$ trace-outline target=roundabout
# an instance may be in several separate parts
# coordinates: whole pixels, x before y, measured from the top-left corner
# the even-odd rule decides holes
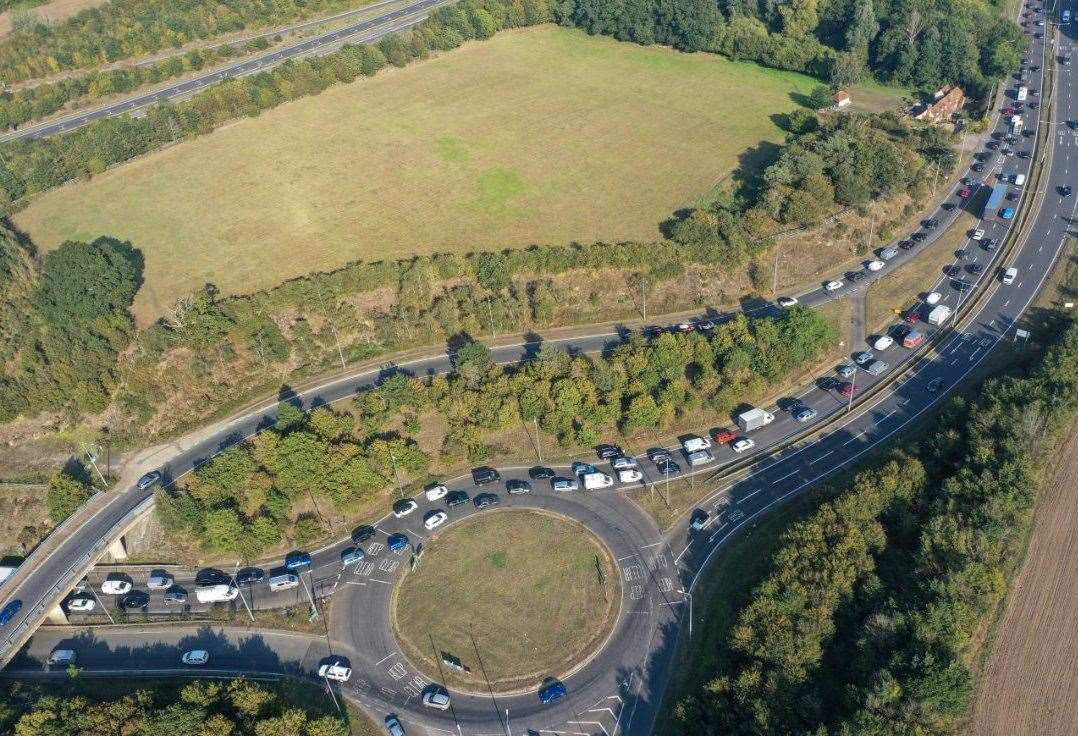
[[[621,588],[613,557],[597,538],[583,526],[563,516],[535,510],[508,509],[475,515],[440,532],[426,544],[421,562],[398,585],[392,612],[394,630],[402,651],[421,673],[459,692],[492,690],[497,693],[536,690],[547,677],[562,678],[601,646],[612,629],[620,607]]]

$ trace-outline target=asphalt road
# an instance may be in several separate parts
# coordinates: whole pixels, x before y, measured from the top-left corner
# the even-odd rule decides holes
[[[316,552],[313,579],[327,581],[336,575],[335,614],[329,636],[333,652],[349,657],[357,673],[340,691],[377,714],[400,713],[412,733],[458,732],[473,734],[506,734],[505,709],[509,709],[509,733],[518,734],[527,729],[583,734],[649,734],[666,683],[672,654],[700,572],[731,536],[777,504],[873,450],[936,405],[952,387],[974,371],[996,347],[1012,345],[1014,323],[1038,294],[1076,221],[1076,199],[1059,197],[1057,187],[1073,182],[1077,134],[1061,122],[1078,119],[1073,67],[1057,65],[1052,167],[1046,178],[1044,198],[1029,235],[1006,263],[992,263],[994,254],[971,246],[961,265],[976,261],[986,267],[965,280],[994,279],[990,295],[934,356],[921,357],[903,380],[881,392],[813,442],[764,458],[742,481],[717,480],[699,506],[711,514],[707,528],[691,534],[685,517],[661,538],[627,499],[648,490],[634,486],[559,496],[538,483],[532,495],[511,499],[502,491],[502,505],[547,505],[584,522],[615,550],[623,576],[624,604],[614,640],[581,670],[565,678],[570,696],[556,705],[540,708],[534,693],[493,699],[454,694],[454,714],[431,713],[416,702],[424,684],[397,649],[386,627],[386,607],[391,586],[407,565],[408,555],[394,556],[370,545],[384,545],[386,534],[402,530],[416,543],[427,535],[420,525],[423,513],[435,505],[421,500],[419,510],[401,520],[388,516],[378,523],[379,535],[366,545],[371,564],[341,570],[339,554],[344,543]],[[5,597],[36,601],[127,512],[148,495],[132,490],[117,494],[107,508],[73,533],[60,549],[42,562]],[[238,419],[217,437],[172,459],[164,470],[172,479],[186,473],[195,462],[273,422],[275,404]],[[377,382],[377,371],[335,381],[295,398],[305,408],[346,397]],[[760,455],[803,428],[786,412],[776,407],[776,422],[752,434]],[[846,410],[846,402],[823,383],[808,388],[798,401],[818,410],[817,421]],[[57,632],[43,628],[8,673],[40,672],[42,654],[55,644]],[[392,368],[422,373],[447,370],[451,359],[443,354]],[[616,333],[563,341],[564,348],[598,350],[621,339]],[[496,359],[509,362],[535,354],[537,344],[499,347]],[[229,671],[260,670],[283,656],[270,642],[265,660],[253,658]],[[92,668],[126,669],[124,659],[104,652],[99,660],[83,660]],[[925,290],[939,290],[953,306],[959,297],[943,276]],[[880,356],[893,366],[912,358],[907,350],[894,346]],[[1064,28],[1059,53],[1074,54],[1076,25]],[[999,284],[996,268],[1013,265],[1020,274],[1011,286]],[[316,660],[287,655],[301,664],[278,671],[311,674]],[[1055,63],[1037,41],[1030,53],[1031,64]],[[0,633],[9,638],[16,628],[34,622],[26,610]],[[722,446],[710,471],[734,460],[731,450]],[[984,223],[990,237],[1001,237],[1006,223]],[[108,651],[113,640],[108,629],[94,635]],[[816,291],[801,297],[810,305],[831,296]],[[652,482],[661,480],[653,465],[640,461]],[[926,385],[937,377],[943,383],[940,393],[927,392]],[[139,645],[156,645],[161,635],[150,631]],[[1026,164],[1016,158],[1004,168],[1010,174]],[[465,478],[448,483],[475,493]],[[503,479],[521,475],[525,469],[504,469]],[[856,379],[861,388],[872,384],[863,372]],[[160,660],[178,657],[176,644]],[[1027,74],[1026,83],[1035,88],[1041,81]]]
[[[176,99],[191,95],[224,79],[255,74],[269,69],[289,59],[329,52],[347,42],[372,42],[401,31],[423,20],[433,9],[447,0],[418,0],[400,8],[333,30],[328,31],[260,55],[242,59],[234,63],[176,83],[114,102],[97,108],[82,110],[48,122],[32,125],[0,136],[0,140],[32,140],[69,132],[95,120],[127,113],[134,113],[166,99]],[[297,28],[305,27],[323,20],[300,24]]]

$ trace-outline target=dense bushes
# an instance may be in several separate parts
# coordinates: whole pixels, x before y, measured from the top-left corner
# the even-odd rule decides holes
[[[2,316],[11,321],[2,326],[3,350],[8,369],[0,378],[0,422],[24,413],[52,409],[66,409],[76,414],[98,413],[107,407],[116,383],[117,356],[134,335],[134,322],[129,309],[141,281],[142,255],[128,244],[103,237],[91,244],[68,242],[45,256],[38,268],[12,232],[0,229],[0,252],[9,253],[9,262],[20,270],[0,286],[10,307]]]
[[[282,693],[283,686],[236,680],[197,680],[184,684],[141,689],[127,695],[109,697],[96,685],[81,685],[79,681],[46,687],[13,683],[0,702],[0,731],[18,736],[58,736],[62,734],[101,736],[116,734],[208,736],[345,736],[351,732],[342,717],[321,713],[313,702],[305,702],[304,709],[292,706],[301,698]]]
[[[54,525],[58,525],[69,517],[81,506],[94,495],[95,491],[87,469],[80,465],[63,470],[53,475],[49,481],[47,493],[47,505],[50,519]]]
[[[376,45],[347,46],[330,55],[290,60],[268,72],[225,81],[179,103],[164,102],[149,108],[144,118],[125,116],[94,121],[69,134],[39,140],[10,142],[0,147],[0,211],[11,212],[23,197],[50,189],[70,180],[101,173],[108,167],[182,139],[207,133],[224,123],[243,116],[253,116],[291,100],[314,95],[335,84],[352,82],[361,75],[372,75],[388,64],[402,66],[435,50],[450,50],[471,39],[486,38],[501,29],[536,24],[550,20],[549,0],[464,0],[456,5],[439,8],[413,30],[402,35],[385,38]]]
[[[837,86],[849,85],[871,74],[883,80],[904,85],[935,88],[946,82],[961,84],[975,97],[987,95],[991,84],[1016,67],[1026,40],[1015,24],[1002,17],[998,6],[980,1],[929,0],[928,4],[906,0],[880,4],[869,0],[830,0],[826,2],[795,0],[767,3],[703,0],[558,0],[555,6],[558,22],[637,43],[664,43],[688,51],[715,51],[737,60],[754,61],[772,67],[809,73],[832,81]]]
[[[688,734],[950,734],[968,708],[974,678],[970,670],[1023,552],[1038,485],[1037,466],[1047,461],[1045,439],[1072,421],[1078,409],[1078,328],[1073,323],[1040,365],[1025,376],[990,380],[969,403],[956,398],[912,456],[897,452],[893,459],[858,475],[852,484],[808,519],[791,527],[772,559],[770,574],[758,585],[740,617],[721,660],[728,664],[677,708],[681,732]]]
[[[306,416],[284,403],[276,426],[219,455],[197,471],[178,495],[159,494],[158,513],[169,530],[188,530],[208,548],[241,553],[249,559],[281,541],[286,532],[294,541],[305,542],[319,534],[320,501],[346,512],[396,481],[424,478],[436,453],[449,465],[465,460],[478,463],[493,455],[492,437],[532,421],[564,446],[589,446],[612,434],[666,429],[676,420],[692,414],[721,415],[816,358],[837,339],[833,328],[813,312],[798,306],[777,319],[748,320],[742,316],[719,328],[712,337],[664,335],[649,343],[639,337],[603,356],[574,356],[546,348],[536,360],[510,367],[495,366],[486,346],[471,341],[456,350],[454,374],[416,379],[397,372],[375,389],[357,396],[352,413],[336,413],[323,407]],[[432,419],[448,428],[439,447],[422,448],[408,437]]]

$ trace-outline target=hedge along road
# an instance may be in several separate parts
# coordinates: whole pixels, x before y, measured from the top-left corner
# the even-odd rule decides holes
[[[1077,149],[1073,135],[1061,130],[1047,138],[1053,158],[1041,191],[1032,192],[1036,214],[1029,231],[1002,265],[1017,267],[1019,275],[1011,286],[992,285],[962,326],[931,355],[920,356],[901,380],[860,406],[808,446],[770,456],[749,475],[735,483],[720,480],[704,505],[715,513],[704,530],[690,535],[684,519],[662,538],[651,538],[643,530],[631,534],[631,520],[642,517],[625,488],[557,496],[545,488],[527,497],[530,503],[575,504],[639,543],[629,559],[620,560],[624,595],[637,604],[621,617],[636,620],[633,630],[602,649],[583,669],[567,677],[569,696],[553,706],[540,707],[534,695],[480,699],[455,696],[451,714],[434,716],[416,702],[415,689],[425,682],[394,658],[400,656],[384,634],[388,607],[367,608],[383,588],[387,597],[395,580],[341,585],[335,609],[350,611],[344,621],[352,630],[341,630],[335,620],[329,637],[333,649],[352,659],[357,671],[342,692],[378,713],[397,711],[412,725],[426,725],[438,732],[467,728],[469,733],[518,733],[523,727],[579,733],[649,733],[664,689],[673,651],[697,575],[727,538],[778,502],[863,456],[932,408],[959,381],[971,374],[999,342],[1013,335],[1014,324],[1038,294],[1063,247],[1077,210],[1072,200],[1058,195]],[[39,621],[42,613],[36,605],[93,542],[108,536],[113,523],[148,494],[132,490],[117,494],[95,517],[77,522],[52,553],[30,558],[33,568],[14,581],[4,602],[20,596],[27,604],[22,613],[0,631],[0,653],[9,658],[11,645]],[[170,480],[189,471],[194,460],[207,456],[272,422],[276,408],[269,407],[234,421],[212,439],[178,455],[164,468]],[[377,380],[377,371],[332,381],[295,399],[306,408],[347,396]],[[1058,65],[1056,88],[1064,91],[1041,110],[1057,121],[1078,118],[1071,68]],[[760,453],[797,431],[796,422],[782,413],[772,425],[754,434]],[[827,418],[846,411],[846,402],[827,389],[812,388],[801,398]],[[400,520],[385,519],[377,525],[383,534],[402,530],[422,542],[422,510]],[[316,554],[314,578],[340,568],[339,545]],[[561,341],[574,349],[594,350],[619,339],[609,333]],[[448,369],[449,356],[436,356],[403,366],[419,372]],[[501,363],[533,354],[536,344],[501,348],[494,354]],[[383,555],[393,569],[377,572],[398,574],[406,556]],[[17,663],[12,675],[41,669],[38,662]],[[944,383],[941,393],[927,393],[925,385],[936,377]],[[37,652],[53,634],[43,631],[31,645]],[[1042,57],[1046,51],[1038,39],[1030,53]],[[721,464],[733,457],[725,447],[717,455]],[[502,478],[522,477],[521,469],[508,469]],[[1057,51],[1070,51],[1074,40],[1067,38]],[[992,278],[991,267],[972,280]],[[817,291],[803,301],[818,304]],[[595,532],[597,526],[574,515]],[[291,674],[298,670],[294,664],[282,670]],[[376,549],[371,562],[385,553]]]

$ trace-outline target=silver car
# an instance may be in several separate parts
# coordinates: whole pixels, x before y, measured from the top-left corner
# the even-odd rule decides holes
[[[151,590],[165,590],[171,587],[175,581],[173,576],[163,571],[154,571],[147,580],[147,587]]]

